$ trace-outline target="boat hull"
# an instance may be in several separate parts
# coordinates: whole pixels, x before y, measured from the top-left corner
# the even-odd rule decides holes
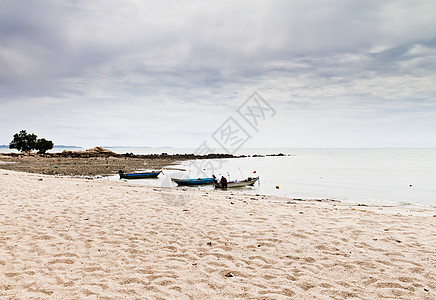
[[[136,179],[151,178],[155,178],[163,171],[154,171],[150,172],[134,173],[123,173],[119,174],[121,180],[122,179]]]
[[[227,183],[227,188],[235,188],[240,187],[253,186],[259,179],[259,177],[254,177],[256,178],[249,178],[245,180],[241,181],[232,181]],[[222,184],[220,183],[215,183],[215,188],[223,188]]]
[[[197,185],[212,184],[213,182],[213,178],[207,178],[189,179],[180,179],[172,178],[172,179],[176,184],[181,185]]]

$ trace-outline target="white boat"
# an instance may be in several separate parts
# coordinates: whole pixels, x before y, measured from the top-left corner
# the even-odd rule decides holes
[[[229,181],[227,184],[227,188],[242,187],[248,186],[252,186],[259,180],[259,176],[257,177],[249,177],[246,179],[241,181],[235,180],[237,181]],[[217,183],[214,183],[215,188],[223,188],[222,184],[219,182],[215,182]]]

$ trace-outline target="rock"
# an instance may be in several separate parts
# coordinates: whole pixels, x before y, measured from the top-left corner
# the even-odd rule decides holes
[[[116,157],[116,153],[110,150],[102,148],[103,147],[96,147],[86,150],[87,153],[93,153],[102,155],[109,155],[107,156],[115,155]]]

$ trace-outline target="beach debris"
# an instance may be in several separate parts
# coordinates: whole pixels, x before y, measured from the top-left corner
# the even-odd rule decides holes
[[[208,242],[207,243],[208,246],[212,246],[212,242],[210,241]]]
[[[277,184],[276,187],[276,189],[279,189],[280,188]]]
[[[235,203],[233,202],[229,202],[233,205]]]
[[[304,214],[304,212],[300,211],[299,214]]]
[[[40,181],[43,181],[43,179],[41,178],[37,179]]]
[[[230,272],[227,273],[223,276],[228,277],[234,277],[234,275]]]
[[[429,289],[428,288],[424,288],[424,291],[429,292]]]

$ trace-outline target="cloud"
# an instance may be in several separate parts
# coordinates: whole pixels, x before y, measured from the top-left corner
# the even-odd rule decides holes
[[[125,144],[138,142],[140,136],[149,135],[152,144],[168,144],[162,136],[182,142],[185,135],[186,144],[195,145],[229,115],[256,89],[286,116],[283,124],[278,113],[269,132],[285,133],[285,128],[306,119],[316,120],[307,145],[314,145],[323,132],[322,128],[333,127],[339,130],[347,122],[365,130],[382,119],[402,118],[409,128],[415,120],[406,117],[410,115],[420,116],[433,125],[435,114],[436,20],[434,13],[436,6],[432,1],[336,1],[326,3],[315,1],[222,1],[213,4],[202,1],[125,1],[121,4],[117,1],[34,1],[30,2],[4,1],[0,4],[0,117],[9,127],[3,126],[0,139],[8,139],[13,131],[26,125],[61,137],[68,136],[79,144],[86,131],[86,143],[93,139],[108,145],[119,139]],[[55,124],[68,134],[62,135],[59,129],[50,129]],[[430,131],[420,127],[424,134],[431,135]],[[401,129],[394,134],[401,140]],[[43,123],[36,115],[45,116]],[[142,129],[122,130],[127,127]],[[410,144],[406,136],[403,143]]]

